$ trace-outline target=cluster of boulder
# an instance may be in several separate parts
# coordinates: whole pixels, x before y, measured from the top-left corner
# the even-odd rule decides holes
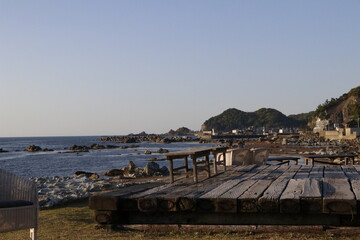
[[[73,152],[87,152],[90,150],[95,150],[112,149],[124,149],[133,148],[137,148],[140,146],[138,145],[118,146],[112,145],[105,145],[97,144],[93,144],[89,146],[73,145],[67,149]]]
[[[0,153],[9,152],[5,150],[4,151],[1,147],[0,149]]]
[[[35,145],[32,145],[28,146],[25,150],[25,151],[30,152],[41,152],[39,151],[47,152],[54,151],[53,149],[49,149],[47,148],[43,149],[40,147]]]
[[[112,169],[104,173],[105,176],[109,176],[113,177],[116,176],[122,178],[135,178],[153,176],[167,176],[169,175],[169,171],[167,167],[165,166],[161,167],[155,162],[148,162],[144,168],[137,167],[132,161],[130,161],[128,167],[121,168],[117,169]]]
[[[120,148],[118,146],[110,145],[105,145],[93,144],[90,146],[88,146],[74,145],[68,148],[68,150],[79,152],[88,152],[90,150],[110,149]]]
[[[148,142],[163,143],[182,142],[186,142],[199,141],[199,139],[195,139],[189,136],[166,136],[153,134],[141,135],[137,135],[129,134],[131,135],[123,136],[112,136],[102,137],[98,140],[101,141],[109,141],[121,143],[133,143]]]
[[[63,152],[58,152],[61,153],[72,153],[89,152],[89,150],[93,150],[114,149],[126,149],[137,148],[140,146],[138,145],[127,145],[121,146],[109,145],[93,144],[89,146],[83,145],[73,145],[68,148],[65,149],[69,151]],[[23,151],[32,152],[51,152],[55,150],[51,149],[46,148],[42,149],[40,146],[34,145],[30,145]],[[146,150],[143,154],[148,155],[155,153],[161,153],[161,154],[170,152],[166,149],[160,148],[160,149],[156,151],[152,151]],[[0,153],[7,152],[1,148],[0,149]]]

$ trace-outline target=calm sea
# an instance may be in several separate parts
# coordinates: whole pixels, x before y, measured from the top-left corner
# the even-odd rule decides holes
[[[89,152],[73,153],[66,153],[68,148],[73,145],[84,145],[89,146],[95,143],[105,145],[127,146],[132,145],[112,142],[104,142],[98,141],[99,136],[91,136],[85,137],[38,137],[16,138],[0,138],[0,148],[8,152],[0,153],[0,164],[1,168],[25,177],[60,176],[71,176],[78,170],[101,173],[110,169],[119,168],[127,166],[129,161],[133,161],[138,167],[144,167],[150,158],[164,158],[163,154],[157,154],[145,155],[144,152],[148,150],[153,152],[162,148],[171,151],[177,151],[193,147],[206,146],[210,146],[205,144],[200,144],[196,142],[178,143],[173,143],[167,144],[144,142],[137,144],[139,148],[117,149],[91,150]],[[40,152],[32,153],[24,151],[29,145],[35,145],[39,146],[43,149],[47,148],[55,150],[52,152]],[[160,166],[167,165],[167,161],[158,162]]]

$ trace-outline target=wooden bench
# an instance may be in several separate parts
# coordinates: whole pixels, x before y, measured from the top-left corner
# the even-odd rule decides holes
[[[348,165],[350,160],[350,164],[353,165],[355,160],[355,158],[356,156],[352,154],[343,154],[341,155],[306,155],[304,156],[305,160],[305,164],[307,165],[309,164],[314,165],[315,162],[326,164],[333,164],[335,159],[339,159],[338,158],[346,160],[345,161],[345,165]],[[309,162],[310,160],[310,164]]]
[[[274,164],[279,165],[287,164],[290,165],[290,162],[293,161],[295,162],[295,165],[298,165],[298,160],[299,162],[300,157],[287,156],[274,156],[270,157],[266,160],[272,162],[277,162]]]

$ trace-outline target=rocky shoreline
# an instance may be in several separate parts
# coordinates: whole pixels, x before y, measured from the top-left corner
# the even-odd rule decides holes
[[[102,174],[85,172],[86,171],[76,171],[72,177],[57,177],[59,176],[47,177],[31,178],[29,179],[37,184],[39,203],[41,209],[53,207],[65,203],[82,199],[87,198],[93,194],[105,191],[114,190],[130,185],[145,181],[163,181],[165,176],[169,175],[169,171],[165,166],[161,168],[156,162],[150,162],[143,168],[137,167],[131,160],[128,167],[117,169],[112,169]]]

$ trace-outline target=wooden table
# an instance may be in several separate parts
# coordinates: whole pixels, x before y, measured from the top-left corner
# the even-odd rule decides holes
[[[350,164],[352,165],[354,164],[354,160],[356,156],[352,154],[344,154],[340,155],[308,155],[304,156],[305,160],[305,164],[308,165],[310,160],[311,165],[314,165],[315,162],[327,164],[334,164],[334,160],[338,158],[345,159],[345,165],[348,165],[350,159]]]
[[[211,177],[210,168],[210,153],[214,154],[215,159],[214,160],[214,174],[217,174],[217,165],[224,165],[226,170],[226,153],[227,147],[210,147],[208,148],[193,148],[188,150],[169,153],[164,154],[169,162],[170,183],[174,183],[174,172],[180,170],[185,169],[186,174],[190,171],[188,160],[190,157],[192,161],[192,166],[193,178],[194,182],[198,182],[198,171],[203,167],[207,173],[207,177]],[[184,165],[180,166],[181,167],[174,168],[174,161],[180,159],[184,159]],[[217,154],[223,154],[223,160],[217,160]],[[197,159],[202,157],[206,159],[204,160],[200,161]]]

